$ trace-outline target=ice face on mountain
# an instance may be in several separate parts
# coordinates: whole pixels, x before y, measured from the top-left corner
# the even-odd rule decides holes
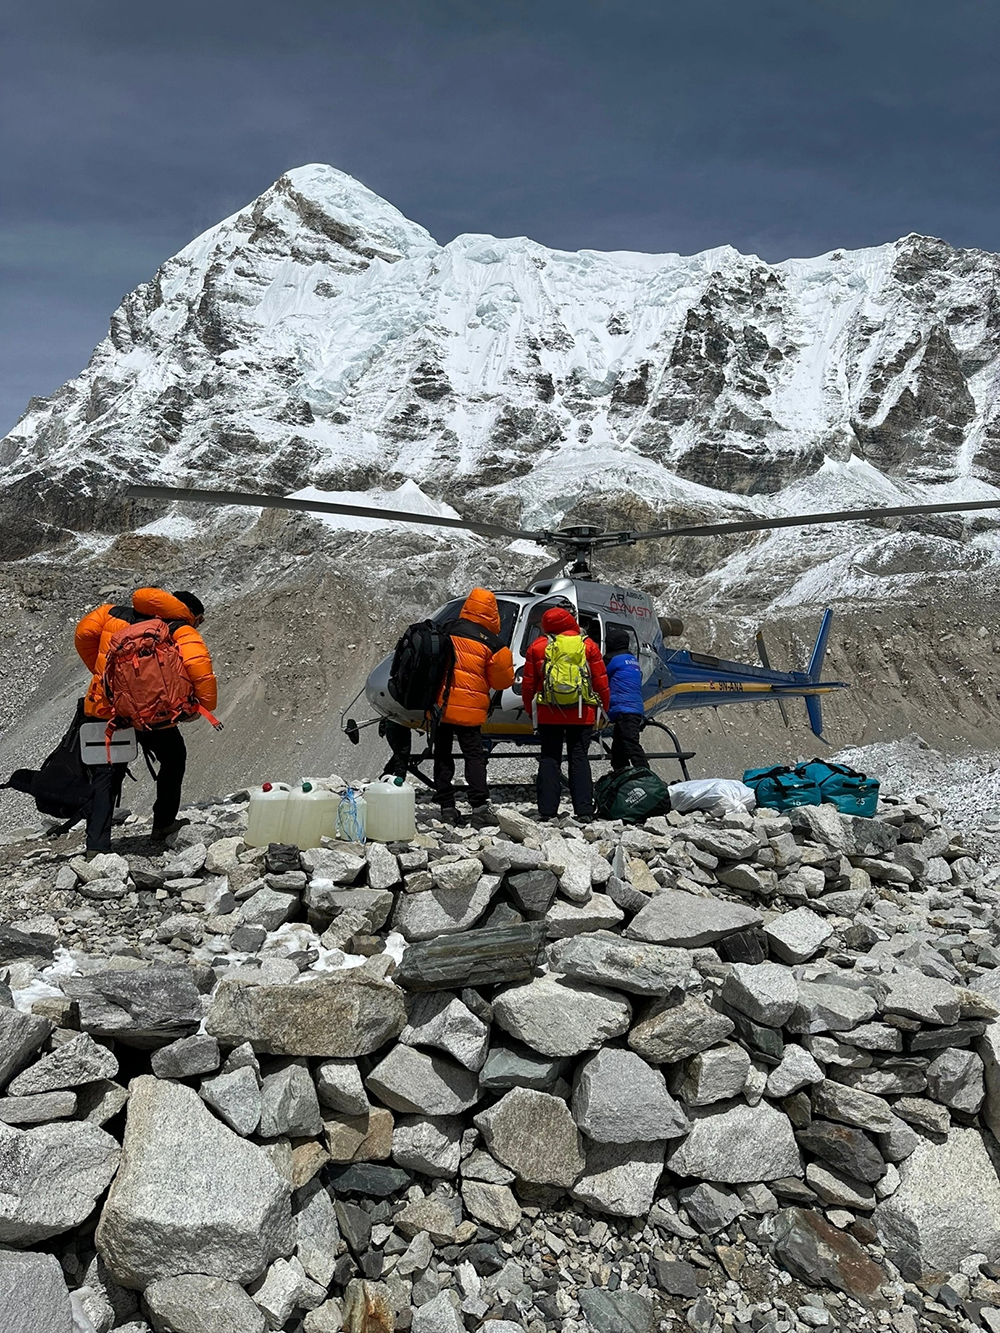
[[[689,512],[814,508],[926,498],[992,494],[1000,465],[998,256],[915,235],[872,249],[769,264],[726,247],[691,256],[554,251],[527,239],[463,235],[444,246],[354,179],[326,165],[292,169],[249,205],[194,240],[123,301],[86,369],[47,400],[35,400],[0,448],[0,479],[7,559],[46,547],[60,531],[121,527],[116,488],[126,480],[283,491],[392,489],[407,480],[466,514],[504,513],[529,524],[557,522],[590,497],[621,504],[637,520],[671,507]]]

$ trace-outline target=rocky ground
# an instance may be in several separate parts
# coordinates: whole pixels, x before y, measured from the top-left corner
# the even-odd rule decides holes
[[[876,820],[845,818],[828,805],[780,815],[666,816],[639,827],[536,823],[525,806],[501,805],[495,828],[455,831],[424,815],[410,844],[248,849],[245,793],[187,809],[191,822],[165,851],[148,841],[148,822],[132,816],[116,831],[116,852],[86,863],[77,836],[21,838],[2,847],[0,1095],[0,1327],[21,1333],[386,1333],[650,1333],[665,1330],[1000,1329],[1000,1191],[993,1134],[1000,1126],[998,870],[976,834],[947,830],[935,799],[886,797]]]

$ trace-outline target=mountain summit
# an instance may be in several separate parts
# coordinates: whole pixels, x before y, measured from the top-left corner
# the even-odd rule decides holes
[[[1000,434],[996,397],[1000,347],[997,256],[916,235],[876,248],[771,264],[726,247],[691,256],[554,251],[529,240],[463,234],[445,246],[354,179],[326,165],[292,169],[250,204],[191,242],[123,301],[85,371],[46,400],[35,400],[0,448],[0,482],[8,559],[44,548],[69,531],[121,526],[117,487],[126,479],[290,491],[386,488],[408,479],[467,514],[502,513],[532,523],[557,521],[592,502],[638,519],[666,512],[781,507],[784,489],[835,468],[813,498],[895,503],[943,483],[978,494],[998,479]]]

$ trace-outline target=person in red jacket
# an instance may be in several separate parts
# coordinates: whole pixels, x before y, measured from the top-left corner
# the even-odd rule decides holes
[[[588,752],[597,716],[597,705],[585,701],[587,693],[596,698],[606,714],[610,705],[607,671],[598,644],[584,635],[585,672],[590,678],[583,683],[582,696],[577,702],[561,706],[544,701],[547,651],[559,636],[581,636],[580,627],[571,610],[556,606],[548,609],[541,618],[542,635],[534,640],[528,648],[523,674],[522,699],[525,712],[534,718],[541,749],[537,780],[537,801],[540,818],[553,818],[558,814],[561,788],[560,768],[564,746],[567,753],[570,791],[575,817],[583,823],[593,819],[593,786]]]

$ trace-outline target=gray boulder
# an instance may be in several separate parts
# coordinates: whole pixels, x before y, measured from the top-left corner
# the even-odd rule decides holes
[[[285,985],[250,985],[235,981],[221,981],[213,996],[206,1020],[206,1030],[226,1047],[249,1042],[257,1052],[280,1055],[350,1058],[371,1053],[400,1034],[407,1023],[403,995],[397,986],[367,974],[360,968],[331,974],[319,981]]]
[[[262,1081],[259,1133],[264,1137],[286,1136],[291,1138],[316,1136],[322,1132],[322,1122],[316,1090],[305,1060],[296,1060],[269,1074]]]
[[[174,1042],[154,1052],[151,1062],[153,1073],[162,1078],[182,1079],[212,1072],[219,1067],[221,1058],[218,1043],[214,1038],[202,1035],[195,1035]]]
[[[915,969],[906,969],[890,974],[886,979],[887,990],[882,1003],[882,1009],[887,1014],[893,1014],[916,1019],[927,1024],[948,1025],[957,1023],[961,1010],[960,997],[955,987],[940,978],[928,976]]]
[[[252,1067],[242,1066],[236,1069],[218,1074],[201,1082],[199,1092],[204,1101],[215,1110],[225,1123],[242,1136],[247,1136],[257,1129],[262,1114],[262,1097],[258,1076]]]
[[[366,1079],[367,1087],[386,1105],[395,1110],[431,1116],[457,1116],[475,1104],[481,1095],[476,1074],[439,1055],[432,1055],[405,1045],[396,1045]]]
[[[573,1056],[598,1047],[627,1031],[631,1018],[631,1005],[622,995],[596,987],[590,987],[546,974],[527,983],[502,992],[494,999],[493,1012],[497,1025],[541,1054],[556,1057]]]
[[[671,1004],[667,1001],[655,1001],[645,1017],[633,1027],[628,1037],[628,1045],[644,1059],[652,1063],[675,1063],[725,1040],[734,1030],[734,1024],[730,1018],[714,1009],[701,996],[688,996],[679,1004]]]
[[[307,1276],[328,1289],[333,1280],[337,1254],[341,1238],[334,1204],[329,1192],[316,1178],[295,1192],[293,1199],[294,1224],[296,1239],[295,1253]]]
[[[469,1215],[493,1230],[503,1233],[514,1230],[521,1221],[522,1211],[515,1196],[506,1184],[485,1182],[465,1177],[461,1189],[464,1209]]]
[[[873,997],[865,991],[839,985],[803,981],[799,983],[797,1002],[784,1025],[790,1032],[801,1034],[848,1031],[859,1024],[866,1023],[876,1012],[877,1006]]]
[[[455,995],[448,992],[431,992],[415,996],[410,1007],[409,1021],[399,1038],[401,1043],[414,1046],[433,1046],[444,1051],[470,1070],[480,1070],[485,1062],[489,1040],[489,1027]]]
[[[599,1333],[655,1333],[660,1326],[659,1315],[652,1303],[638,1292],[623,1287],[613,1291],[598,1287],[580,1288],[579,1299],[589,1326]]]
[[[605,1048],[581,1062],[575,1078],[571,1105],[574,1120],[589,1138],[598,1142],[627,1143],[663,1140],[682,1136],[689,1128],[687,1117],[668,1091],[663,1074],[652,1068],[633,1052],[614,1048]]]
[[[154,1280],[144,1291],[144,1300],[154,1333],[263,1333],[267,1326],[264,1314],[241,1286],[219,1277],[192,1274]]]
[[[23,1131],[0,1122],[0,1243],[18,1246],[31,1245],[67,1231],[85,1220],[115,1174],[121,1153],[114,1137],[86,1120],[49,1123]]]
[[[368,1115],[370,1106],[356,1061],[331,1059],[322,1062],[315,1068],[314,1075],[319,1100],[323,1105],[348,1115]]]
[[[580,904],[557,899],[548,910],[545,917],[547,936],[552,939],[560,939],[615,926],[624,920],[624,913],[607,894],[593,893],[586,903]]]
[[[96,1233],[96,1246],[116,1281],[128,1288],[144,1289],[151,1281],[197,1271],[246,1284],[256,1278],[273,1258],[290,1252],[293,1243],[289,1184],[278,1176],[263,1150],[237,1136],[209,1113],[196,1092],[184,1085],[142,1076],[132,1081],[121,1168],[105,1204]]]
[[[762,919],[758,912],[748,907],[714,898],[702,898],[677,890],[666,890],[651,899],[626,928],[625,934],[631,938],[685,948],[696,948],[711,944],[738,932],[760,924]]]
[[[800,1046],[791,1043],[786,1045],[779,1065],[771,1069],[768,1075],[766,1089],[768,1096],[779,1099],[788,1096],[807,1086],[821,1081],[824,1077],[823,1069],[812,1055]]]
[[[972,1115],[977,1113],[984,1099],[984,1066],[982,1058],[973,1051],[958,1049],[945,1049],[933,1060],[927,1070],[928,1091],[931,1097],[953,1110]]]
[[[606,931],[598,931],[571,937],[549,946],[548,955],[554,970],[574,979],[641,996],[680,996],[689,984],[692,964],[690,951],[630,940]]]
[[[73,1116],[77,1109],[77,1095],[72,1089],[17,1097],[7,1096],[0,1098],[0,1122],[15,1125],[38,1124]]]
[[[893,1128],[897,1119],[888,1103],[879,1097],[826,1078],[811,1089],[811,1098],[813,1114],[818,1117],[840,1122],[876,1133],[889,1133]]]
[[[1000,1258],[1000,1181],[978,1129],[955,1127],[942,1144],[922,1139],[910,1157],[900,1166],[901,1184],[894,1194],[875,1208],[874,1220],[888,1254],[907,1281],[918,1281],[926,1274],[956,1271],[964,1258],[973,1253],[985,1254],[990,1263]]]
[[[585,1165],[579,1133],[565,1102],[548,1094],[516,1087],[489,1109],[476,1116],[475,1122],[493,1156],[523,1180],[537,1184],[548,1184],[569,1188]]]
[[[23,1014],[8,1005],[0,1004],[0,1089],[25,1065],[46,1039],[52,1030],[52,1024],[44,1018]]]
[[[801,907],[782,915],[769,922],[764,929],[772,953],[785,964],[800,964],[811,958],[834,933],[832,925],[807,907]]]
[[[521,1050],[495,1043],[491,1047],[480,1077],[481,1086],[493,1090],[506,1090],[516,1087],[525,1087],[540,1091],[550,1091],[568,1065],[565,1059],[547,1057],[526,1049]]]
[[[779,964],[767,962],[758,964],[735,963],[723,982],[722,997],[726,1002],[755,1022],[768,1027],[781,1028],[792,1012],[798,998],[798,982],[790,969]]]
[[[75,1327],[68,1288],[59,1261],[51,1254],[0,1251],[0,1325],[5,1333],[74,1333]]]
[[[585,1166],[571,1190],[572,1197],[592,1210],[616,1216],[629,1217],[645,1216],[652,1206],[663,1170],[664,1146],[663,1140],[629,1143],[591,1143],[587,1145]]]
[[[100,1079],[113,1079],[118,1071],[118,1062],[113,1053],[97,1043],[87,1033],[80,1033],[15,1077],[8,1086],[8,1093],[16,1097],[71,1088]]]
[[[499,886],[502,877],[494,875],[483,875],[467,887],[443,885],[422,893],[404,893],[399,896],[393,919],[393,928],[401,933],[407,941],[416,942],[432,940],[444,935],[457,934],[470,929],[483,916]],[[464,865],[474,866],[478,874],[483,868],[478,860],[469,860],[444,868],[453,870]]]
[[[667,1164],[674,1174],[727,1184],[747,1184],[803,1175],[803,1166],[791,1123],[786,1115],[765,1101],[754,1107],[741,1103],[725,1104],[691,1112],[692,1126],[690,1134],[669,1151]]]
[[[457,1175],[460,1161],[463,1121],[457,1117],[403,1116],[395,1122],[392,1139],[392,1157],[399,1166],[436,1178],[452,1178]]]
[[[742,1093],[751,1069],[751,1056],[741,1047],[732,1043],[726,1043],[699,1053],[692,1057],[683,1070],[682,1074],[672,1086],[688,1106],[701,1106],[734,1098]]]

